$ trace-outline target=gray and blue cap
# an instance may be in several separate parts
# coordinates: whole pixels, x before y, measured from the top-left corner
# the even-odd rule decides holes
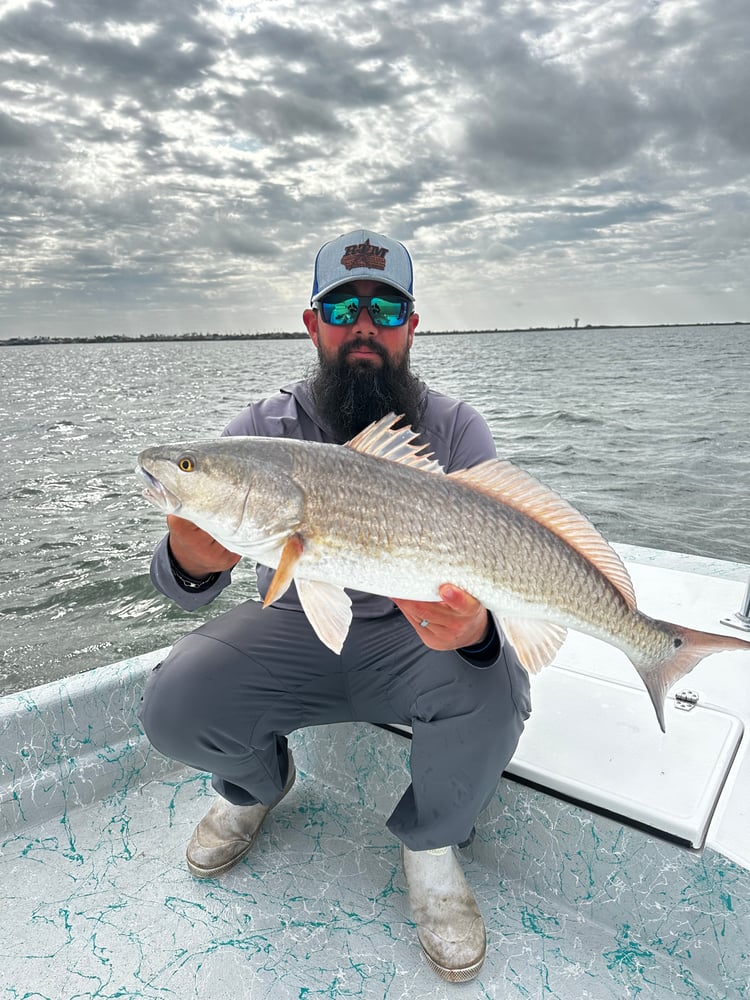
[[[392,286],[407,297],[410,301],[414,301],[413,288],[413,270],[411,258],[404,245],[385,236],[362,228],[342,235],[323,245],[316,256],[311,301],[312,305],[334,288],[357,279],[370,279]]]

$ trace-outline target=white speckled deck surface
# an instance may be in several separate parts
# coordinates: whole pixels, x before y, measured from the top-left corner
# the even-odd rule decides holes
[[[428,970],[419,952],[399,862],[399,847],[383,823],[406,783],[409,741],[365,725],[326,726],[291,737],[300,776],[292,792],[270,816],[252,854],[219,880],[197,881],[188,874],[183,861],[185,842],[213,795],[205,776],[173,767],[145,744],[134,717],[143,678],[159,655],[117,664],[0,701],[0,879],[3,903],[0,942],[0,999],[5,1000],[152,998],[270,998],[536,998],[568,1000],[641,998],[750,999],[750,872],[712,851],[691,852],[507,780],[502,782],[496,799],[482,817],[474,844],[460,855],[487,922],[489,956],[478,979],[466,985],[446,985]]]

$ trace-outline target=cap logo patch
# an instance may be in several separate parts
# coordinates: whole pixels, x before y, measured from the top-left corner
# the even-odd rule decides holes
[[[357,268],[366,268],[380,270],[385,270],[385,258],[389,250],[371,244],[368,238],[364,243],[347,246],[340,262],[348,271]]]

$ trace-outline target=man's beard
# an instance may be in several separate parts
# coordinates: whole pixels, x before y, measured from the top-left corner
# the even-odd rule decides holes
[[[417,430],[422,415],[424,386],[410,368],[408,350],[396,364],[379,343],[370,340],[358,339],[342,345],[333,360],[326,359],[318,348],[318,362],[309,376],[308,383],[312,397],[322,418],[340,442],[347,441],[371,423],[391,412],[405,415],[400,425],[408,424]],[[349,353],[364,345],[378,354],[383,364],[377,365],[364,360],[350,363],[347,359]]]

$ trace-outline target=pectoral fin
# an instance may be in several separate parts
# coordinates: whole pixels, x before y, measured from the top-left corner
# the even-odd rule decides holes
[[[567,630],[560,626],[546,622],[529,619],[519,619],[501,618],[500,624],[508,639],[513,646],[522,665],[531,673],[537,673],[552,662],[566,638]]]
[[[351,601],[343,588],[329,583],[299,579],[294,582],[304,611],[318,638],[336,654],[340,654],[344,642],[348,634],[352,618]]]
[[[297,563],[303,552],[303,543],[301,537],[295,533],[290,535],[283,547],[277,568],[263,602],[264,608],[276,601],[284,594],[292,582]]]

